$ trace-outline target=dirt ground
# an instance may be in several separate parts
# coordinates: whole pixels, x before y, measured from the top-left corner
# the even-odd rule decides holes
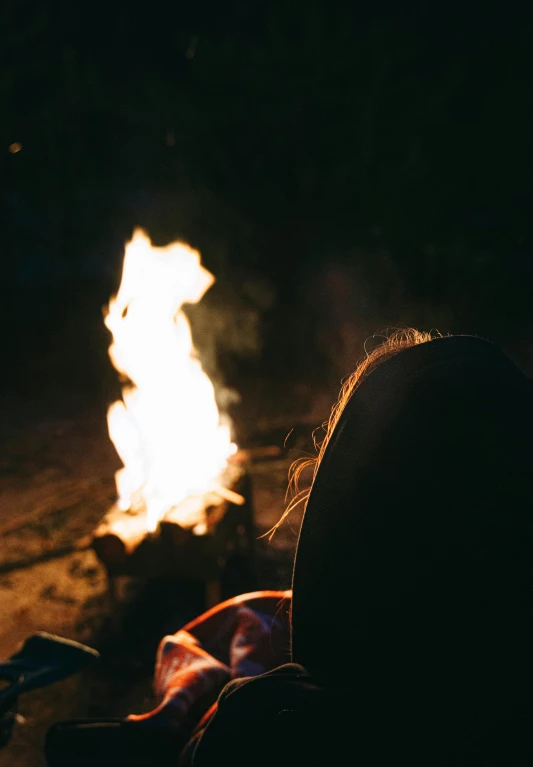
[[[108,717],[148,711],[153,704],[151,685],[153,664],[158,641],[166,633],[176,630],[202,608],[202,597],[193,587],[123,583],[119,629],[112,625],[105,572],[89,545],[91,532],[112,503],[115,495],[113,474],[120,464],[108,438],[104,407],[81,409],[74,404],[53,407],[17,401],[14,396],[2,406],[0,440],[0,655],[6,659],[27,636],[40,629],[86,643],[100,650],[102,658],[97,668],[22,697],[19,701],[19,720],[9,745],[0,751],[0,767],[40,767],[45,764],[43,744],[47,728],[54,722],[77,717]],[[289,464],[302,453],[289,449],[278,459],[254,463],[250,468],[254,508],[258,535],[269,529],[283,511]],[[299,521],[298,514],[269,541],[264,537],[257,540],[258,584],[267,588],[289,588]]]

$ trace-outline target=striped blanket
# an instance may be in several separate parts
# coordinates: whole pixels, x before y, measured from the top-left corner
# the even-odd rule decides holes
[[[224,686],[232,679],[259,675],[290,660],[289,636],[289,616],[292,591],[259,591],[232,598],[216,606],[189,623],[176,633],[163,638],[157,653],[154,684],[158,705],[148,713],[128,716],[130,722],[150,727],[174,728],[182,733],[185,739],[197,737],[215,711],[217,698]]]

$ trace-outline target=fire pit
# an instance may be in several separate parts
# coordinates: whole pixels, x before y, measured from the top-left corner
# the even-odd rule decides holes
[[[126,247],[122,279],[117,295],[110,302],[105,321],[114,338],[109,351],[112,362],[124,381],[123,396],[108,409],[108,424],[111,438],[124,465],[116,474],[118,500],[94,532],[93,548],[108,571],[111,595],[116,595],[116,578],[122,575],[146,578],[167,577],[204,581],[208,606],[220,599],[220,575],[233,551],[253,551],[254,528],[248,475],[238,460],[237,447],[231,440],[229,420],[219,414],[213,384],[203,370],[192,341],[191,329],[182,304],[198,302],[215,279],[201,264],[199,253],[179,241],[163,248],[154,247],[145,233],[138,229]]]
[[[208,608],[221,600],[220,582],[228,561],[237,554],[245,556],[252,568],[255,538],[249,474],[240,466],[229,466],[224,479],[234,487],[223,495],[214,492],[189,498],[165,515],[154,532],[147,531],[142,517],[113,508],[94,532],[93,547],[108,573],[111,599],[116,600],[116,579],[121,576],[141,578],[146,580],[164,577],[185,581],[202,581],[205,586],[205,603]],[[183,520],[192,514],[195,518],[201,514],[205,520],[192,527],[183,527]]]

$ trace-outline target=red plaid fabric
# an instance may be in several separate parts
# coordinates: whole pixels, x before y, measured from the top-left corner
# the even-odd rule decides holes
[[[290,660],[289,636],[289,616],[292,591],[258,591],[232,598],[207,611],[175,634],[162,638],[157,654],[154,687],[159,703],[155,709],[145,714],[128,716],[131,721],[150,722],[191,731],[199,721],[203,722],[216,710],[216,699],[226,683],[235,678],[259,675]]]

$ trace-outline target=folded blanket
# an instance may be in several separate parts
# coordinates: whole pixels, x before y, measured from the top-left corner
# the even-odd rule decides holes
[[[223,687],[232,679],[259,675],[290,660],[289,632],[289,615],[292,591],[259,591],[232,598],[216,606],[189,623],[175,634],[163,638],[157,652],[154,686],[159,703],[155,709],[145,714],[128,716],[128,721],[165,728],[174,728],[191,733],[204,726],[216,709],[216,701]]]

